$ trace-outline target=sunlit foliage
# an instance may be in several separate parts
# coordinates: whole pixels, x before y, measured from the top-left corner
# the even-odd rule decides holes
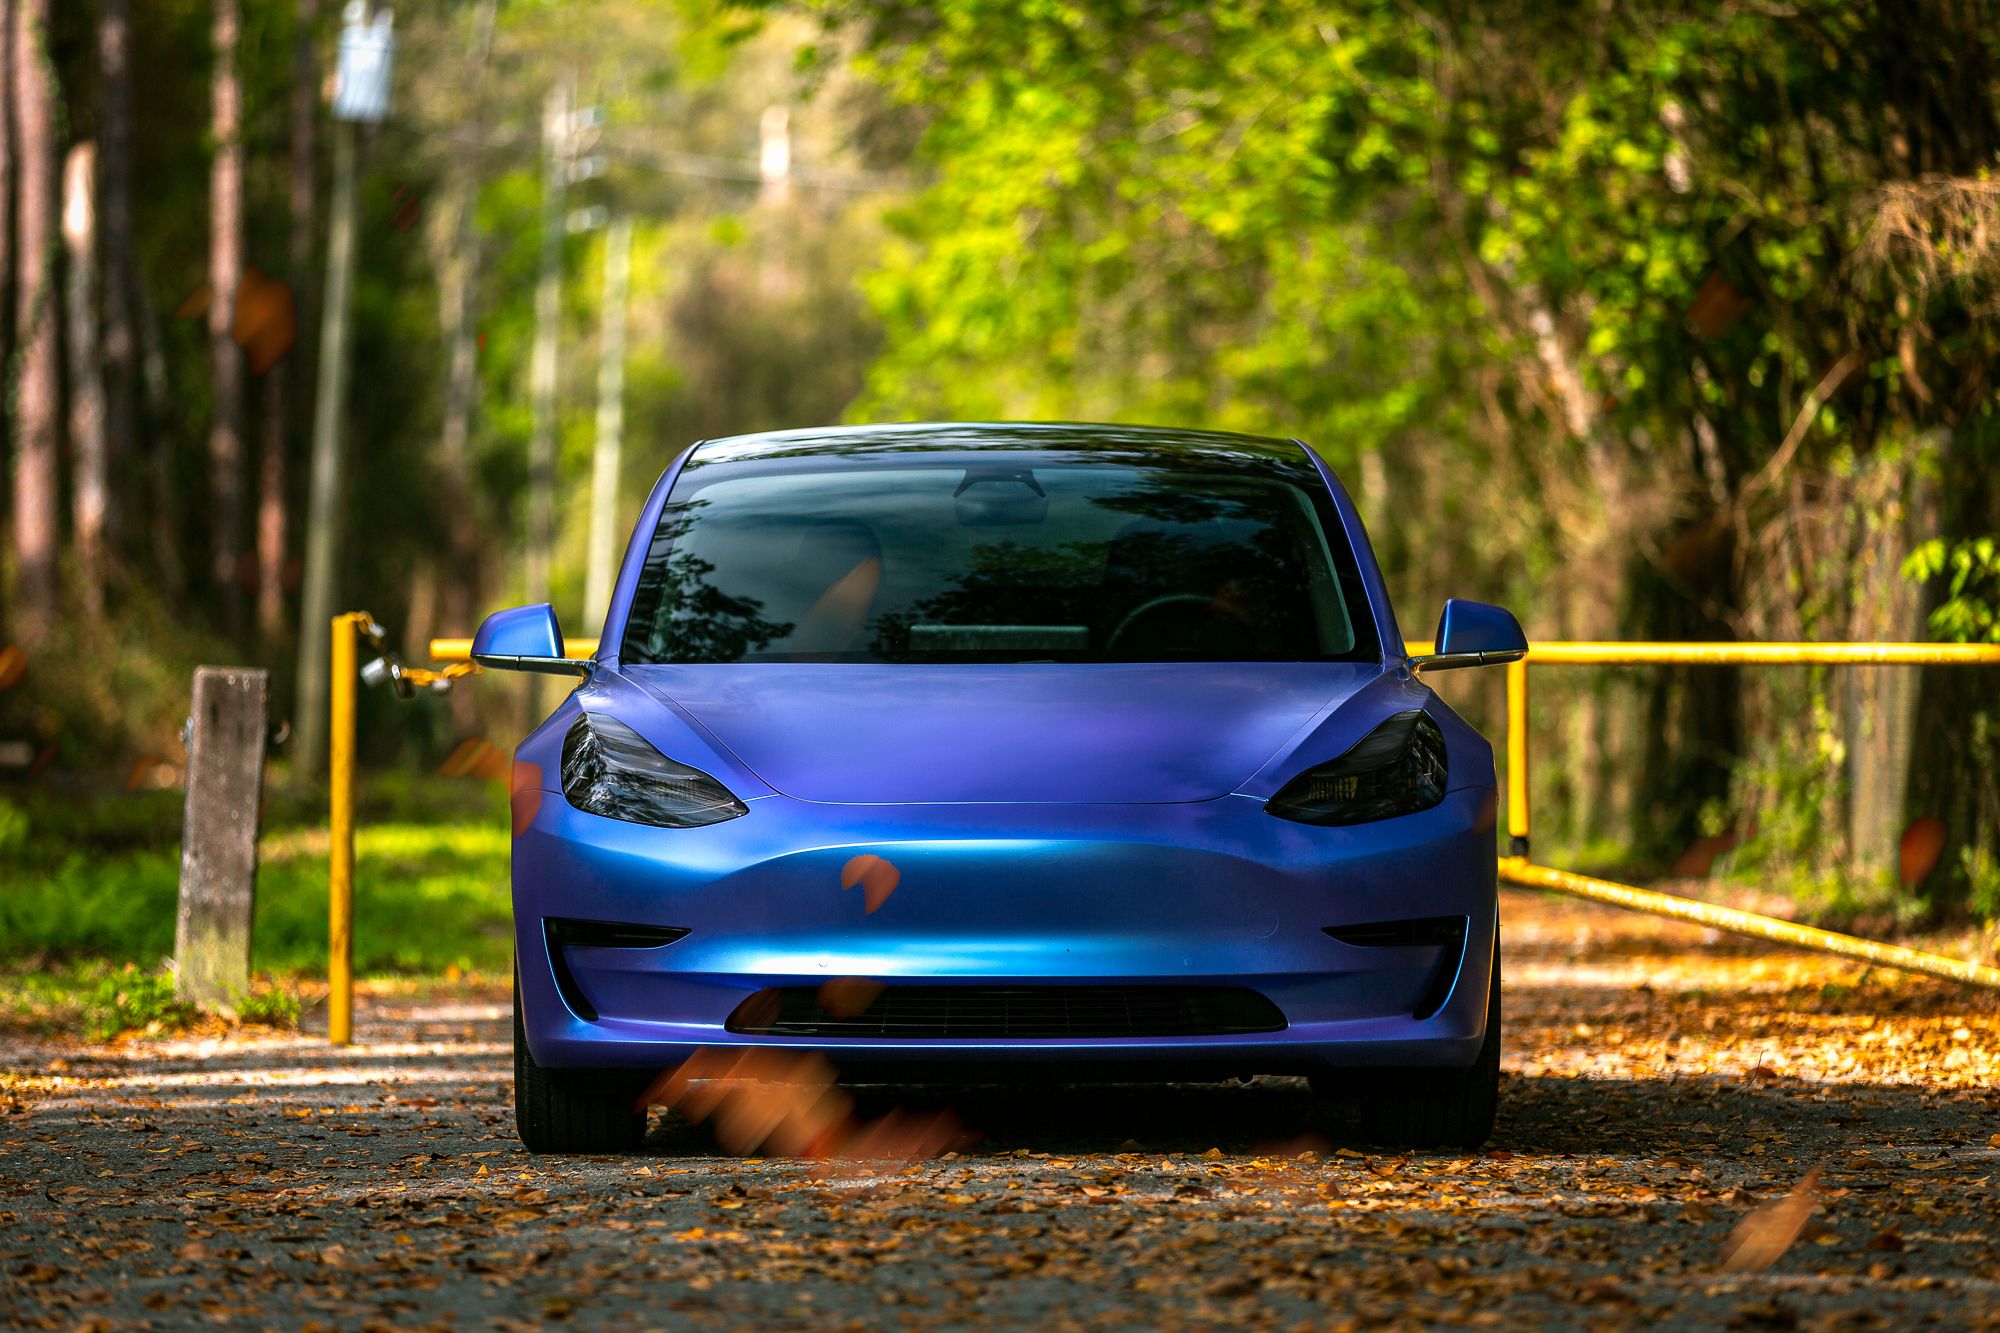
[[[1534,635],[1577,637],[1923,638],[1928,593],[1897,576],[1916,542],[1989,534],[1995,525],[1993,165],[2000,141],[1995,29],[1967,4],[1559,6],[1251,1],[1233,4],[956,0],[946,4],[808,3],[835,30],[864,34],[869,70],[923,121],[935,185],[899,216],[898,240],[869,290],[889,334],[857,416],[1111,416],[1300,433],[1325,448],[1355,486],[1412,621],[1448,592],[1516,599]],[[1901,823],[1851,795],[1906,779],[1893,748],[1861,741],[1917,731],[1948,768],[1992,762],[1951,726],[1977,691],[1931,672],[1924,698],[1874,678],[1628,679],[1590,686],[1544,742],[1572,844],[1613,836],[1671,858],[1709,800],[1742,827],[1804,820],[1802,875],[1876,882]],[[1918,780],[1914,793],[1975,842],[1996,812]],[[1991,613],[1991,584],[1963,579],[1935,628],[1949,635]],[[1755,750],[1793,778],[1769,787],[1731,759]],[[1832,691],[1820,723],[1807,704]]]

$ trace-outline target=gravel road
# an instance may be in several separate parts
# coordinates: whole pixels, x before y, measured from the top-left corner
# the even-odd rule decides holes
[[[710,1129],[661,1116],[641,1157],[533,1159],[513,1139],[505,992],[445,986],[363,996],[357,1048],[335,1053],[308,1034],[0,1047],[0,1322],[33,1327],[167,1327],[219,1322],[276,1328],[609,1326],[934,1327],[1385,1326],[2000,1327],[2000,997],[1726,939],[1586,905],[1510,892],[1505,899],[1509,1033],[1501,1126],[1484,1154],[1390,1154],[1349,1143],[1344,1119],[1315,1112],[1298,1081],[1157,1089],[865,1089],[856,1113],[908,1123],[948,1110],[981,1136],[958,1153],[920,1163],[741,1158],[720,1153]]]

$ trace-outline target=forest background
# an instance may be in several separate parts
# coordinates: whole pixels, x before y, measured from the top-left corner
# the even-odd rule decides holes
[[[316,524],[334,535],[334,609],[369,609],[407,655],[545,587],[572,633],[594,632],[593,571],[674,454],[704,436],[847,419],[1116,419],[1301,436],[1321,448],[1353,489],[1413,635],[1451,594],[1510,604],[1535,638],[2000,640],[2000,26],[1978,0],[1671,0],[1657,4],[1115,0],[404,0],[387,119],[360,132],[351,380],[341,502],[316,512],[309,480],[335,129],[326,102],[341,14],[324,0],[0,0],[0,350],[7,366],[0,679],[0,941],[6,958],[141,957],[156,939],[117,922],[172,891],[182,721],[195,662],[263,664],[293,738],[277,750],[266,870],[310,901],[317,827],[319,690],[300,670],[303,553]],[[1535,738],[1539,860],[1754,885],[1821,919],[1883,927],[2000,918],[2000,692],[1986,669],[1696,669],[1539,672]],[[451,920],[468,882],[504,879],[504,833],[489,795],[444,798],[422,780],[472,737],[511,748],[524,698],[489,678],[437,700],[364,699],[362,743],[382,838],[413,837],[403,887]],[[260,907],[260,957],[312,954],[313,912],[281,928],[283,888]],[[1493,684],[1449,688],[1491,732],[1502,716]],[[537,405],[537,328],[557,355]],[[383,941],[380,966],[436,962]],[[608,437],[622,440],[611,486],[597,484]]]

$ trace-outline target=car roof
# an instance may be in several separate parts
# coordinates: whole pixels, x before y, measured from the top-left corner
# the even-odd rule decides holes
[[[968,450],[1036,450],[1137,452],[1161,457],[1227,454],[1295,464],[1306,461],[1306,453],[1298,440],[1215,431],[1110,423],[1035,422],[915,422],[792,429],[712,439],[696,444],[693,462],[702,464],[825,455],[858,457]]]

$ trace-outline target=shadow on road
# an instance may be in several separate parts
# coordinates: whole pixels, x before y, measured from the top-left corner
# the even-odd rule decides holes
[[[1751,954],[1643,918],[1509,895],[1505,1070],[1499,1128],[1485,1153],[1413,1153],[1361,1142],[1353,1117],[1315,1102],[1299,1078],[1236,1084],[856,1087],[856,1117],[876,1123],[949,1111],[982,1137],[952,1157],[925,1162],[727,1157],[709,1128],[660,1112],[643,1153],[629,1158],[529,1157],[513,1135],[506,991],[366,997],[357,1047],[336,1051],[311,1036],[0,1047],[0,1155],[0,1271],[36,1282],[25,1312],[55,1327],[87,1309],[124,1322],[269,1321],[271,1293],[335,1322],[414,1326],[457,1320],[521,1328],[580,1313],[573,1326],[648,1325],[666,1318],[732,1328],[916,1321],[938,1326],[1211,1325],[1362,1323],[1423,1327],[1494,1317],[1511,1326],[1831,1326],[1852,1316],[1900,1327],[1992,1307],[2000,1265],[1990,1218],[1991,1180],[2000,1175],[2000,999],[1780,951]],[[1820,1194],[1810,1228],[1767,1274],[1724,1275],[1718,1258],[1741,1219],[1791,1191],[1816,1167]],[[218,1296],[210,1258],[229,1254],[234,1295]]]

